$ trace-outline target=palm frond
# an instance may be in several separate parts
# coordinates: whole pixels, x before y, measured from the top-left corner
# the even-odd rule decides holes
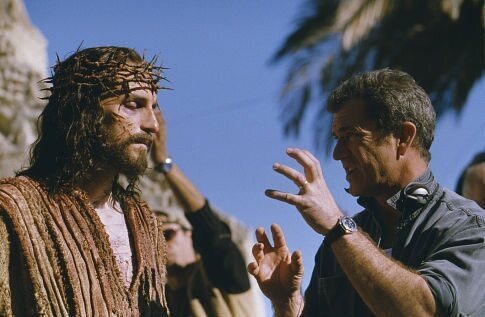
[[[326,115],[325,102],[327,94],[342,81],[359,72],[386,67],[401,69],[411,74],[429,94],[439,117],[447,111],[460,112],[474,83],[483,76],[484,68],[484,0],[432,0],[424,2],[416,0],[354,0],[332,1],[309,1],[308,12],[275,55],[274,60],[291,56],[292,62],[284,88],[283,95],[282,119],[285,133],[298,135],[302,119],[311,106],[318,107],[314,121],[315,141],[319,149],[326,148],[328,154],[330,145],[329,120],[330,116]],[[319,75],[315,76],[315,69]]]

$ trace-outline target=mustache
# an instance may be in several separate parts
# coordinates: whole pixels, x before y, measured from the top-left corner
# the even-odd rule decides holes
[[[133,135],[129,137],[123,142],[125,146],[126,145],[127,145],[135,143],[141,143],[147,145],[148,148],[150,148],[153,142],[153,136],[150,134],[141,132]]]

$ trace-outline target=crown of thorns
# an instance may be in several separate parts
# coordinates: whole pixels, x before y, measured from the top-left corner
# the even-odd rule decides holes
[[[78,52],[63,62],[58,57],[51,76],[43,80],[45,83],[50,84],[50,87],[45,89],[58,98],[62,98],[73,93],[82,94],[87,93],[104,98],[126,94],[134,90],[145,89],[150,89],[155,92],[161,89],[170,89],[159,85],[160,80],[167,80],[163,75],[164,67],[157,65],[157,55],[147,61],[143,55],[140,61],[135,61],[127,54],[115,56],[114,52],[109,54],[105,60],[92,60],[93,57]],[[130,87],[129,83],[137,83],[142,84],[142,87]]]

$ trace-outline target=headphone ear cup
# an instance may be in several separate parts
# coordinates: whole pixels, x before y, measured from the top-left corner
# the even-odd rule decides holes
[[[421,185],[414,185],[416,186],[411,186],[405,190],[404,195],[405,193],[405,197],[417,203],[418,204],[423,205],[427,203],[429,195],[427,188]]]

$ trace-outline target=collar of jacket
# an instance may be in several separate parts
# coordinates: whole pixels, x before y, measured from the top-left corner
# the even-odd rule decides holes
[[[438,185],[429,167],[428,167],[424,173],[408,184],[387,200],[388,205],[397,210],[402,214],[400,223],[398,227],[402,228],[413,222],[418,216],[434,195],[438,187]],[[375,199],[371,197],[365,197],[361,196],[357,201],[360,205],[369,210],[373,210],[377,209]],[[414,197],[413,192],[417,188],[425,188],[429,195],[422,196],[418,202]]]

